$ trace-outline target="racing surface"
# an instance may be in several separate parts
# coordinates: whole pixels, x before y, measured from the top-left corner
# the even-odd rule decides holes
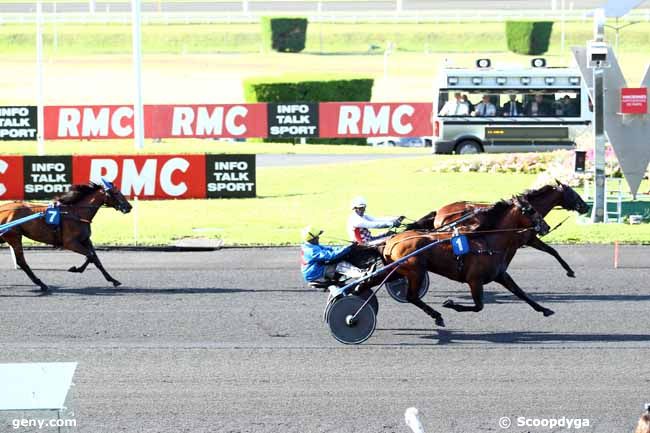
[[[0,249],[0,362],[79,361],[70,402],[78,432],[408,432],[402,421],[405,408],[416,405],[423,413],[427,432],[568,431],[612,433],[632,431],[645,402],[650,400],[648,375],[650,290],[648,279],[650,260],[648,247],[622,246],[620,270],[612,269],[612,246],[561,246],[557,248],[576,271],[577,279],[569,279],[550,256],[530,249],[520,251],[509,269],[514,279],[537,300],[557,313],[547,319],[495,284],[486,286],[486,307],[481,313],[459,313],[439,308],[445,298],[468,302],[466,287],[434,275],[425,301],[443,312],[448,328],[437,329],[426,315],[412,306],[397,303],[381,292],[377,332],[362,346],[345,346],[335,342],[320,319],[326,295],[307,289],[299,280],[297,248],[228,249],[212,252],[173,253],[151,252],[98,252],[108,270],[125,285],[116,289],[108,286],[94,267],[81,276],[63,271],[83,259],[71,253],[45,250],[26,253],[37,275],[55,288],[50,296],[39,296],[22,273],[12,269],[7,249]],[[540,418],[588,418],[590,426],[570,430],[514,426],[504,431],[497,425],[501,416]],[[0,422],[0,431],[31,431],[11,428]]]

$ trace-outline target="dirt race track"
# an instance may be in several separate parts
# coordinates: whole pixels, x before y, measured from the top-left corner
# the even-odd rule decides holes
[[[568,279],[551,257],[529,249],[519,252],[510,269],[515,280],[537,300],[557,313],[547,319],[493,283],[486,287],[486,308],[480,313],[459,313],[439,308],[444,299],[469,302],[467,288],[434,275],[426,301],[443,312],[448,328],[437,329],[429,318],[413,306],[398,304],[381,292],[377,331],[365,345],[343,346],[332,339],[321,319],[324,295],[305,288],[299,277],[297,248],[231,249],[205,253],[99,252],[108,270],[125,285],[117,289],[108,286],[94,268],[79,276],[63,270],[82,261],[81,256],[55,251],[29,251],[27,257],[38,275],[55,289],[50,296],[39,296],[22,272],[13,270],[6,248],[0,252],[0,362],[78,361],[70,405],[77,423],[76,432],[408,432],[402,421],[405,408],[416,405],[423,413],[427,432],[631,432],[645,402],[650,400],[648,362],[650,351],[650,248],[622,247],[622,269],[612,270],[612,246],[560,246],[559,250],[576,271],[577,279]],[[517,427],[517,417],[588,419],[590,424],[579,429]],[[0,431],[32,432],[10,427],[11,414],[1,414]],[[514,426],[503,431],[497,423],[502,416],[510,417]]]

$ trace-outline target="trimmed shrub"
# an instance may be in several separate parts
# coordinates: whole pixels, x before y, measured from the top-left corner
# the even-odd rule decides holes
[[[530,55],[538,55],[543,54],[548,51],[553,24],[551,21],[541,21],[537,22],[527,21],[506,21],[506,36],[508,49],[514,53]]]
[[[308,21],[306,18],[287,18],[261,17],[262,42],[264,47],[270,47],[274,50],[280,52],[290,52],[295,53],[300,52],[305,49],[307,27]]]
[[[287,76],[285,77],[259,78],[250,78],[243,81],[245,101],[250,103],[261,102],[281,103],[302,102],[367,102],[371,100],[374,79],[364,78],[340,79],[325,78],[313,76],[307,77],[295,77]],[[307,143],[332,144],[367,144],[365,139],[314,139],[307,139]],[[267,142],[285,142],[288,140],[270,139],[263,139]]]
[[[319,102],[354,101],[367,102],[371,99],[374,80],[365,78],[349,79],[320,79],[316,77],[293,78],[287,77],[280,77],[276,78],[252,78],[244,80],[244,93],[246,102]]]

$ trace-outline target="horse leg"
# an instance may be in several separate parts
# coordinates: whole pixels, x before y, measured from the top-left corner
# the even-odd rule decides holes
[[[3,236],[6,241],[12,248],[16,259],[16,263],[24,272],[28,276],[32,282],[40,287],[41,291],[46,292],[49,290],[49,287],[38,278],[35,275],[27,263],[25,259],[21,240],[22,236],[17,234],[8,233]]]
[[[500,276],[497,277],[494,281],[502,285],[512,293],[519,298],[523,300],[531,306],[535,311],[542,312],[545,317],[552,316],[555,312],[551,310],[542,306],[533,300],[516,284],[512,278],[507,272],[503,272]]]
[[[84,255],[90,263],[93,263],[100,271],[106,280],[112,283],[114,287],[119,287],[122,283],[115,279],[105,270],[96,253],[90,239],[83,242],[75,240],[69,241],[63,245],[65,249]]]
[[[556,250],[552,247],[543,242],[542,240],[535,236],[531,240],[528,244],[529,246],[538,250],[549,254],[553,256],[561,265],[566,272],[568,277],[575,278],[575,273],[571,268],[562,258]]]
[[[79,273],[83,273],[87,267],[90,263],[91,262],[89,258],[86,258],[85,262],[80,266],[79,267],[73,266],[68,269],[68,272]]]
[[[407,277],[409,284],[409,288],[407,292],[407,298],[408,302],[423,310],[426,314],[434,319],[437,326],[445,327],[445,324],[442,315],[424,302],[419,297],[419,290],[423,277],[423,272],[427,271],[415,270],[408,273]]]
[[[483,283],[479,280],[472,280],[468,282],[471,292],[474,303],[474,306],[463,305],[455,303],[453,300],[449,299],[442,303],[443,307],[452,309],[458,312],[480,312],[484,308],[483,297]]]

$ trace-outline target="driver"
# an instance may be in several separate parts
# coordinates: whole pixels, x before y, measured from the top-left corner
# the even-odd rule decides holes
[[[352,245],[337,248],[319,245],[319,238],[323,231],[312,226],[307,226],[302,231],[303,243],[301,249],[301,270],[303,277],[306,282],[325,282],[334,280],[337,274],[342,275],[348,278],[360,278],[365,275],[364,271],[343,260],[346,255],[350,252]]]
[[[375,218],[365,213],[367,205],[366,201],[363,197],[359,196],[352,200],[351,207],[353,211],[349,217],[347,227],[350,240],[363,245],[368,244],[386,237],[390,233],[384,233],[378,236],[372,236],[369,229],[378,228],[389,228],[399,226],[404,218],[404,216],[396,217]]]

